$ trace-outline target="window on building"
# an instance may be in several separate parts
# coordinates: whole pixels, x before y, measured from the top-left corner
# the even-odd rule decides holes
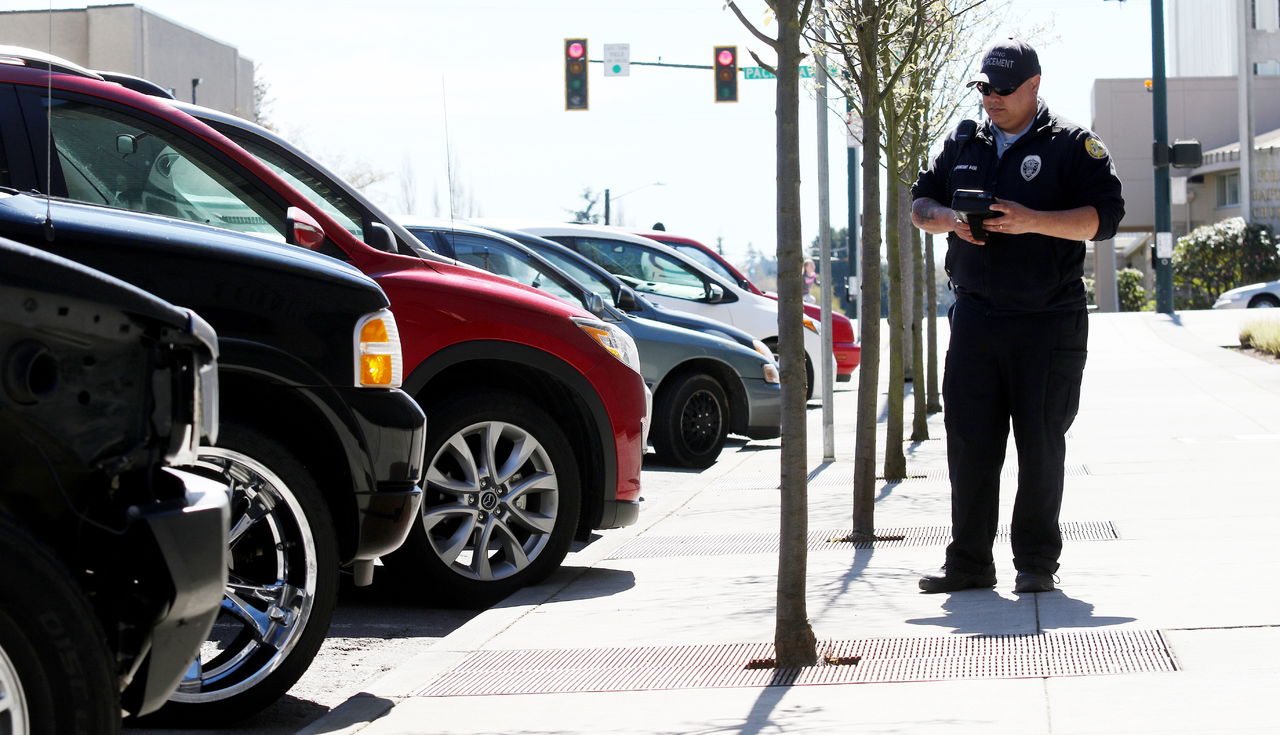
[[[1223,207],[1238,206],[1240,202],[1240,174],[1237,172],[1222,174],[1216,177],[1217,188],[1216,207]]]

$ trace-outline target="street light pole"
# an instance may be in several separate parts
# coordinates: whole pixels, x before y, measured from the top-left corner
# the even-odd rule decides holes
[[[1170,183],[1167,111],[1167,95],[1163,19],[1163,0],[1151,0],[1152,46],[1153,74],[1152,78],[1154,143],[1153,148],[1155,170],[1154,183],[1155,206],[1154,217],[1156,244],[1156,292],[1157,312],[1170,314],[1174,312],[1171,264],[1173,245],[1171,222]]]
[[[604,191],[604,224],[607,225],[611,224],[611,201],[618,199],[643,189],[653,186],[665,186],[665,182],[652,182],[628,191],[615,197],[611,197],[611,190],[607,188]]]

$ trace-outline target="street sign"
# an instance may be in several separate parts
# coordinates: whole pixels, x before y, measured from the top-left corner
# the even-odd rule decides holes
[[[740,67],[744,80],[763,79],[775,79],[776,75],[761,67]],[[813,78],[815,74],[814,67],[808,66],[799,66],[801,78]],[[828,67],[828,76],[837,76],[838,70],[834,67]]]
[[[604,76],[629,76],[630,61],[629,56],[629,44],[603,44],[603,56]]]

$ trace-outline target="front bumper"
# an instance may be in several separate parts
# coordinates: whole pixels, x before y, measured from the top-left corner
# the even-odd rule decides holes
[[[125,695],[125,708],[136,715],[144,715],[161,707],[176,689],[210,631],[219,611],[227,582],[228,558],[229,490],[221,483],[180,470],[166,468],[157,476],[161,480],[181,483],[185,493],[185,503],[157,503],[134,510],[131,514],[150,530],[174,592],[172,602],[154,625],[149,653],[139,666]]]
[[[359,537],[351,561],[368,563],[397,549],[407,536],[419,513],[425,446],[425,416],[420,406],[406,393],[400,390],[349,389],[344,396],[366,444],[374,483],[374,490],[355,492],[359,521]]]
[[[780,436],[780,427],[782,406],[780,385],[754,379],[744,379],[742,383],[747,395],[748,419],[743,434],[752,439],[771,439]]]

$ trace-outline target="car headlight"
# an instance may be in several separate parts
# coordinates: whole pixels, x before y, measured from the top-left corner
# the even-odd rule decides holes
[[[769,384],[780,384],[780,373],[777,364],[771,360],[762,364],[762,369],[764,381]]]
[[[755,350],[757,352],[770,361],[776,362],[776,357],[772,350],[770,350],[768,346],[759,339],[752,339],[752,346]]]
[[[623,363],[636,372],[640,374],[640,366],[637,346],[631,336],[617,326],[596,320],[576,317],[572,319],[580,329]]]
[[[384,309],[365,316],[357,321],[354,331],[355,355],[355,387],[399,388],[403,378],[403,362],[400,339],[395,319],[390,310]]]

